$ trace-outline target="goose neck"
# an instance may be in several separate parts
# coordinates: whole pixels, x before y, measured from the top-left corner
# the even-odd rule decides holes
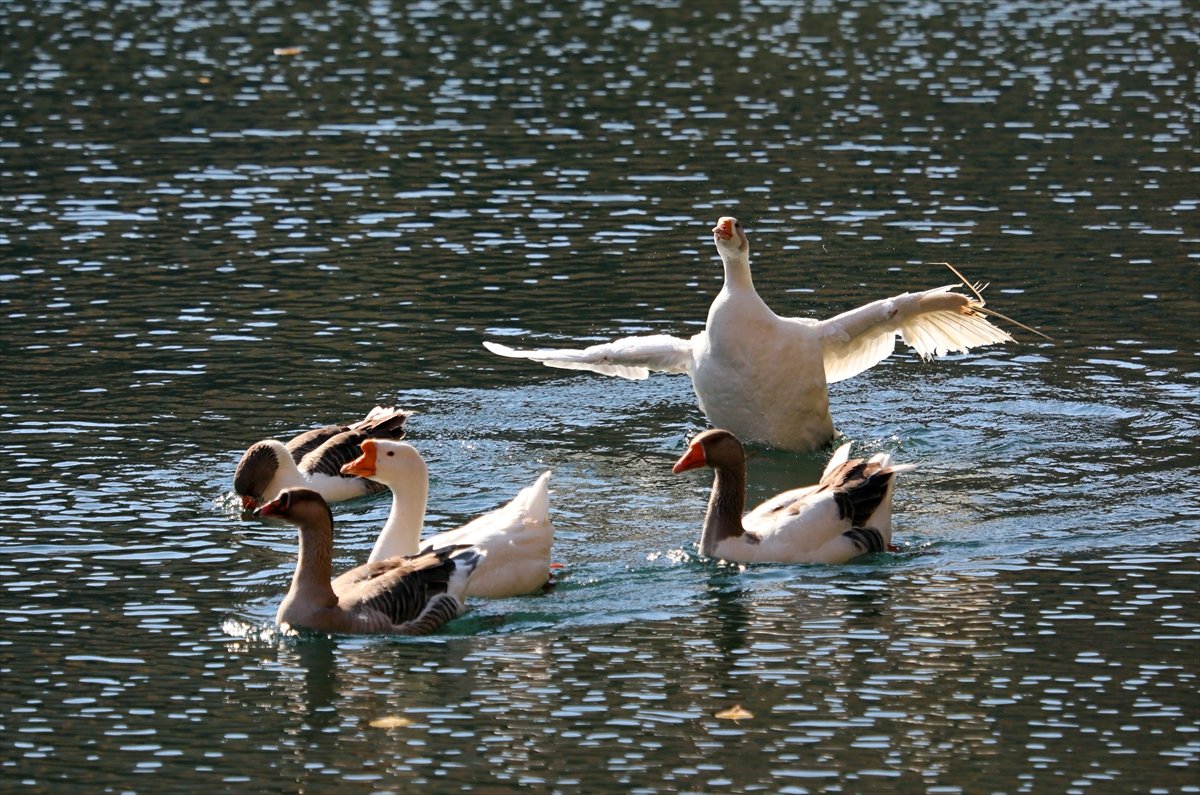
[[[701,550],[706,556],[715,557],[715,551],[718,544],[728,538],[741,536],[745,533],[742,521],[746,492],[746,471],[744,464],[740,466],[722,466],[714,468],[714,479],[702,532]]]
[[[331,607],[337,604],[337,598],[331,586],[333,536],[332,519],[330,515],[327,520],[308,522],[300,526],[299,535],[299,551],[296,568],[292,580],[291,593],[302,594],[308,599],[323,607]]]
[[[308,487],[309,483],[307,478],[291,455],[283,445],[279,444],[274,451],[277,466],[273,480],[276,486],[275,492],[277,493],[285,489],[297,487]],[[269,499],[275,495],[263,495]]]
[[[427,506],[428,490],[428,479],[427,470],[410,473],[403,483],[389,484],[392,492],[392,503],[388,518],[368,559],[372,562],[402,555],[413,555],[419,551],[421,531]]]
[[[721,253],[724,271],[725,288],[732,290],[754,290],[749,261],[748,250],[730,254]]]

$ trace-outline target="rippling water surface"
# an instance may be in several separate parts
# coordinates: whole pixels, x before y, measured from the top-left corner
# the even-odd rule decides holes
[[[704,3],[658,2],[87,3],[14,1],[0,5],[0,479],[0,779],[6,791],[328,790],[534,791],[1001,792],[1195,792],[1200,790],[1200,521],[1196,269],[1200,259],[1196,8],[1183,2]],[[721,280],[708,228],[723,213],[747,223],[759,292],[780,313],[825,317],[871,299],[949,282],[945,261],[988,283],[990,305],[1050,334],[926,364],[906,352],[831,390],[836,423],[863,451],[886,450],[915,465],[896,492],[897,552],[841,566],[718,566],[695,555],[708,479],[669,468],[703,420],[685,378],[616,381],[492,358],[480,341],[565,345],[645,332],[695,333]],[[409,437],[431,464],[430,530],[454,528],[551,469],[560,582],[548,595],[474,603],[468,616],[426,639],[279,637],[271,623],[295,560],[291,530],[241,519],[229,495],[234,464],[250,441],[361,415],[378,402],[414,408]],[[389,508],[381,497],[338,506],[338,566],[363,561]],[[761,451],[751,460],[752,501],[813,478],[821,459]]]

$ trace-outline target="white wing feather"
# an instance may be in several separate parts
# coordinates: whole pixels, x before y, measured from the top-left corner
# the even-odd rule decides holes
[[[988,344],[1010,342],[1013,337],[990,323],[980,311],[982,304],[963,294],[952,291],[956,284],[917,293],[907,293],[873,302],[816,324],[822,342],[827,383],[833,383],[857,375],[886,358],[893,352],[897,336],[925,359]]]
[[[621,338],[609,343],[594,345],[584,349],[551,349],[517,350],[494,342],[483,341],[484,348],[500,356],[534,360],[551,367],[591,371],[599,374],[637,380],[646,379],[651,371],[678,373],[690,373],[692,365],[693,340],[686,340],[666,335]]]

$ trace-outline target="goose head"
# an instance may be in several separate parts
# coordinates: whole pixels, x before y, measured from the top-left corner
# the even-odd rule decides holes
[[[253,512],[256,517],[276,517],[300,526],[318,526],[327,524],[332,528],[332,514],[323,497],[315,491],[304,488],[290,488],[281,492],[273,499],[262,505]]]
[[[724,259],[731,258],[736,260],[744,258],[748,260],[749,252],[749,244],[742,225],[738,219],[728,216],[720,217],[712,230],[715,246]]]
[[[366,439],[360,445],[361,455],[341,468],[341,474],[364,477],[391,487],[403,485],[417,478],[424,480],[428,478],[428,469],[423,459],[417,450],[409,443],[390,440]]]
[[[267,498],[266,492],[279,471],[286,463],[293,463],[290,454],[284,445],[276,440],[264,440],[256,443],[246,450],[236,468],[234,478],[234,490],[241,498],[243,510],[252,511]]]
[[[722,429],[712,429],[699,434],[690,442],[687,450],[673,466],[672,471],[677,474],[681,472],[706,466],[715,469],[730,469],[745,466],[745,456],[743,446],[736,436],[730,432]]]

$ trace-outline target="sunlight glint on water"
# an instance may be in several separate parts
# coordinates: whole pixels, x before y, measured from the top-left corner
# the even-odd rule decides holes
[[[1181,3],[986,4],[766,3],[730,9],[673,3],[375,3],[361,9],[307,4],[0,4],[0,179],[0,471],[1,781],[6,791],[342,788],[379,790],[724,791],[1194,792],[1200,752],[1197,555],[1197,301],[1184,275],[1200,256],[1196,170],[1196,12]],[[830,391],[837,426],[866,454],[883,449],[918,468],[901,476],[895,502],[898,551],[839,566],[734,566],[703,561],[695,551],[709,480],[669,468],[704,421],[685,378],[615,381],[493,358],[479,343],[571,345],[639,333],[695,334],[721,281],[708,229],[724,213],[746,222],[758,291],[780,314],[825,317],[879,297],[950,282],[943,261],[986,283],[989,305],[1051,335],[927,364],[904,352]],[[560,581],[548,595],[473,603],[467,615],[431,638],[327,638],[279,633],[272,620],[295,563],[291,529],[242,519],[228,492],[235,462],[250,441],[360,416],[378,402],[414,408],[409,437],[431,464],[429,531],[448,529],[506,500],[549,467]],[[362,562],[389,510],[379,497],[337,507],[337,566]],[[750,462],[751,502],[815,478],[824,459],[758,451]]]

